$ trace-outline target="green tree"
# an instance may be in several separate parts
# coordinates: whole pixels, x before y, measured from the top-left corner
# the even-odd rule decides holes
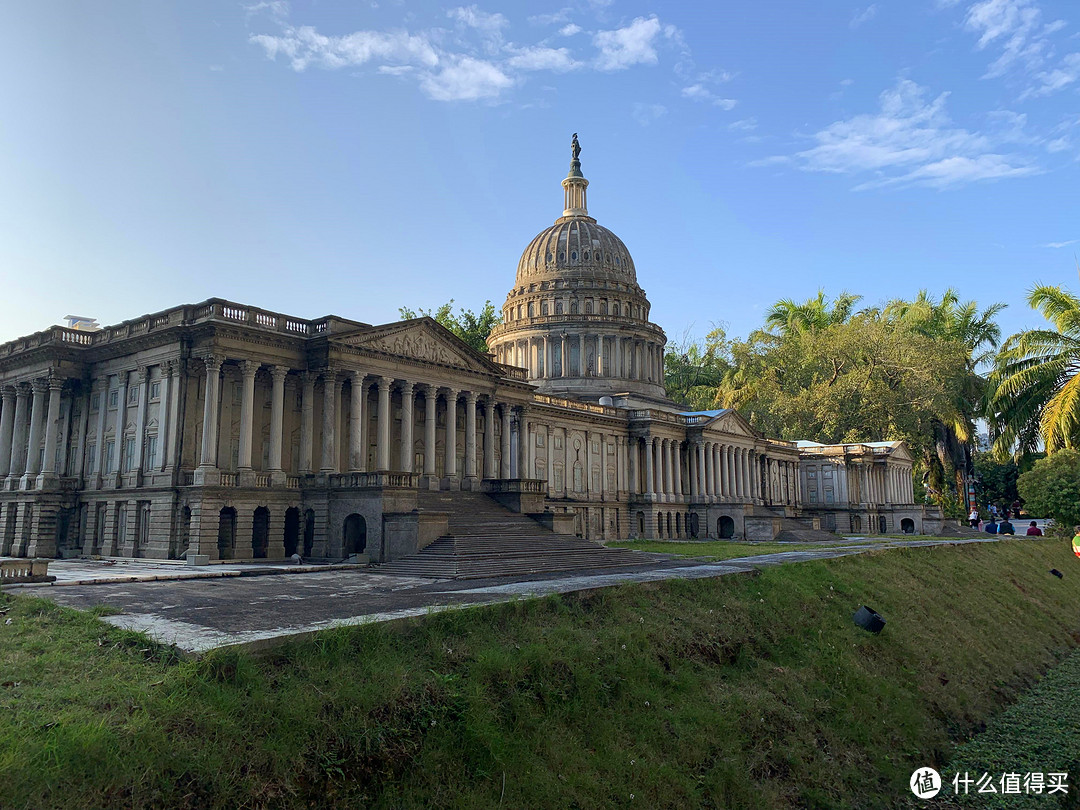
[[[1026,511],[1033,515],[1053,519],[1058,524],[1065,527],[1080,525],[1080,451],[1072,449],[1063,449],[1034,463],[1031,470],[1020,475],[1018,482],[1019,492],[1025,502]]]
[[[995,430],[994,451],[1001,457],[1014,453],[1020,456],[1032,453],[1042,444],[1048,453],[1053,454],[1062,449],[1080,447],[1080,299],[1060,286],[1039,285],[1028,296],[1029,305],[1040,312],[1054,328],[1028,330],[1012,336],[1006,341],[996,359],[995,368],[990,379],[992,390],[988,405],[989,418]]]
[[[1017,486],[1020,468],[1012,458],[1000,462],[992,453],[976,452],[973,458],[974,473],[979,485],[979,502],[987,505],[992,503],[1008,507],[1020,496]]]
[[[801,303],[796,302],[792,299],[783,299],[774,304],[766,315],[766,329],[783,335],[799,332],[814,331],[824,329],[832,325],[846,322],[852,317],[855,305],[862,297],[843,292],[831,304],[825,296],[824,290],[820,289],[816,297]]]
[[[405,307],[398,308],[402,319],[410,319],[420,317],[431,317],[450,331],[476,351],[483,353],[488,351],[486,341],[492,330],[499,320],[499,316],[490,300],[485,303],[479,314],[461,307],[458,314],[453,313],[454,300],[452,299],[435,310],[426,309],[415,310]]]
[[[679,343],[669,343],[665,355],[665,383],[668,396],[692,410],[706,410],[716,406],[716,394],[730,368],[727,351],[728,342],[722,328],[715,328],[707,335],[703,344],[687,339]]]

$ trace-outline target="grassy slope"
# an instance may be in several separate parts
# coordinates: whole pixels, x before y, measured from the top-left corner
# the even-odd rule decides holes
[[[1080,599],[1080,569],[1065,543],[1016,540],[990,545],[900,550],[768,570],[761,575],[631,586],[435,615],[419,620],[333,631],[279,648],[262,659],[230,652],[181,663],[136,635],[110,629],[92,617],[20,597],[9,604],[12,625],[0,628],[0,807],[88,807],[100,806],[237,807],[287,806],[476,807],[673,807],[895,806],[910,796],[906,785],[914,765],[945,763],[953,740],[967,735],[1075,643]],[[863,601],[885,615],[889,626],[876,638],[853,627],[850,613]],[[1067,572],[1063,581],[1046,574],[1052,565]]]
[[[867,545],[861,542],[841,541],[834,543],[749,543],[742,541],[686,541],[636,540],[609,543],[606,545],[624,547],[644,552],[659,553],[714,560],[723,560],[785,552],[826,549],[854,545]]]

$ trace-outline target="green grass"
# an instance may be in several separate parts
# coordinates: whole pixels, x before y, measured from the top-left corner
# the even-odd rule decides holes
[[[898,550],[771,569],[758,575],[637,585],[437,614],[414,620],[337,630],[275,648],[260,657],[226,650],[198,661],[182,660],[137,634],[117,631],[93,616],[21,596],[1,606],[13,624],[0,627],[0,808],[496,807],[895,807],[912,798],[906,784],[914,767],[931,764],[944,771],[955,740],[966,738],[1072,648],[1080,622],[1080,567],[1065,543],[1018,540],[990,544]],[[879,637],[855,628],[850,615],[863,602],[880,611],[889,623]],[[1047,574],[1050,566],[1067,572],[1062,581]]]
[[[943,778],[946,796],[952,797],[956,791],[951,784],[954,774],[967,772],[968,777],[977,780],[985,774],[991,774],[995,788],[1001,790],[1000,777],[1007,773],[1019,773],[1021,781],[1020,790],[1024,790],[1023,779],[1027,773],[1068,773],[1070,807],[1080,806],[1077,796],[1080,777],[1080,651],[1076,651],[1048,673],[1046,677],[1016,702],[989,722],[986,730],[957,748],[955,756]],[[1048,794],[998,795],[977,793],[977,786],[968,786],[969,793],[961,796],[962,805],[989,808],[1047,807]]]
[[[714,560],[723,560],[785,552],[827,549],[852,545],[867,545],[861,541],[848,541],[838,538],[835,543],[778,543],[735,541],[680,541],[642,540],[613,542],[606,545],[623,547],[645,552],[669,554]]]

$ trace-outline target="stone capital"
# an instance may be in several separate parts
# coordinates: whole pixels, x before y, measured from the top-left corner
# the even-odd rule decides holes
[[[384,390],[389,391],[390,388],[394,380],[390,377],[384,376],[380,376],[377,382],[380,392]]]
[[[10,402],[15,399],[17,392],[15,385],[5,384],[0,389],[0,394],[4,402]]]
[[[250,360],[240,360],[237,365],[243,378],[254,378],[256,375],[261,365],[258,361]]]
[[[58,391],[62,389],[66,381],[65,379],[51,374],[47,381],[48,388],[52,391]]]
[[[221,355],[208,352],[204,352],[196,356],[202,361],[207,373],[219,373],[224,362],[225,358]]]
[[[269,372],[271,377],[275,383],[279,382],[283,383],[287,377],[290,370],[287,366],[274,365],[270,367]]]
[[[44,394],[50,388],[50,382],[49,378],[38,378],[31,381],[32,390],[35,395],[40,394]]]
[[[399,385],[401,393],[405,396],[413,394],[416,386],[414,382],[406,380]]]
[[[471,405],[475,405],[478,399],[479,395],[476,391],[472,391],[465,392],[466,401]]]
[[[352,369],[350,374],[353,385],[359,385],[363,384],[367,376],[365,372],[356,369]]]
[[[337,380],[340,370],[337,366],[328,366],[322,370],[322,376],[326,385],[333,385]]]

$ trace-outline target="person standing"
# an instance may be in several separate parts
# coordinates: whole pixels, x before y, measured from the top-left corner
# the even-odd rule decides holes
[[[970,528],[977,528],[979,521],[979,514],[977,508],[972,508],[972,509],[968,517]]]
[[[1076,526],[1074,529],[1074,536],[1072,541],[1072,545],[1075,555],[1080,558],[1080,526]]]

